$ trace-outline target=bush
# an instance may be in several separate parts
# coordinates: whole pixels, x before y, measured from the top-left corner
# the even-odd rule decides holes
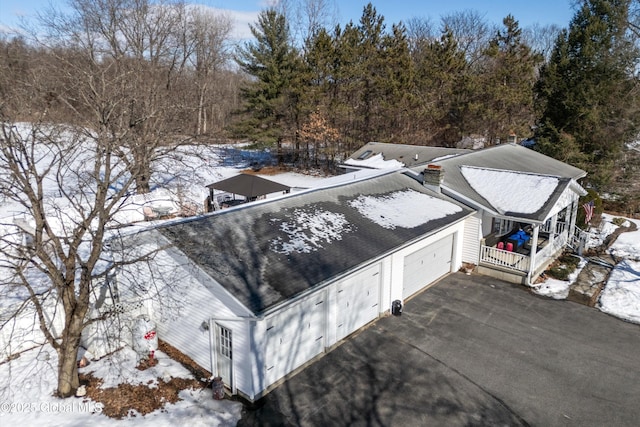
[[[549,276],[558,280],[567,281],[571,273],[575,271],[580,261],[578,257],[573,256],[569,254],[564,254],[556,261],[546,273]]]
[[[626,219],[624,218],[615,217],[617,218],[613,218],[612,223],[618,226],[622,226],[626,221]]]

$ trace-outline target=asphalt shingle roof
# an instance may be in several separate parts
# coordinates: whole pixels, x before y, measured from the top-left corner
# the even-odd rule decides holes
[[[451,148],[413,145],[369,142],[351,155],[349,159],[357,160],[368,151],[371,152],[365,159],[377,154],[383,154],[385,160],[389,160],[394,159],[403,163],[406,167],[411,168],[420,165],[424,165],[437,159],[471,152],[472,150]]]
[[[156,229],[204,271],[218,282],[256,315],[277,304],[419,238],[433,233],[468,216],[473,211],[427,189],[413,177],[401,172],[395,172],[374,178],[339,186],[311,191],[250,206],[244,206],[177,223],[161,226]],[[365,216],[353,206],[353,201],[364,196],[384,197],[408,190],[432,197],[423,199],[430,203],[451,205],[456,212],[412,227],[384,227]],[[291,232],[306,236],[305,245],[291,238]]]
[[[522,173],[554,176],[559,178],[558,186],[549,199],[548,203],[536,213],[525,215],[513,212],[508,212],[504,214],[540,221],[544,220],[549,212],[564,190],[571,185],[573,181],[580,179],[586,175],[585,171],[522,146],[515,144],[504,144],[463,154],[459,156],[448,158],[435,162],[444,169],[444,179],[442,185],[445,192],[449,190],[480,205],[492,208],[491,204],[473,189],[462,173],[462,167],[474,167],[512,171]]]

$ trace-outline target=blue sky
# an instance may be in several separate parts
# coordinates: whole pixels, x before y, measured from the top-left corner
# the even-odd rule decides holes
[[[490,22],[500,24],[503,18],[510,13],[519,21],[521,28],[537,23],[542,25],[555,24],[564,27],[568,25],[573,13],[569,0],[376,0],[371,2],[380,15],[384,16],[387,27],[402,20],[406,21],[412,17],[429,18],[436,24],[440,17],[456,11],[473,10],[478,12]],[[269,0],[187,0],[188,2],[205,4],[215,8],[227,10],[236,22],[238,35],[244,33],[248,22],[254,22],[258,12],[266,6]],[[18,24],[20,16],[31,16],[37,11],[46,10],[48,4],[65,5],[65,0],[0,0],[0,27],[14,26]],[[350,20],[358,23],[367,0],[336,0],[340,22],[344,24]]]

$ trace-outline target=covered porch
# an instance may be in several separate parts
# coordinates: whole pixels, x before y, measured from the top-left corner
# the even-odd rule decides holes
[[[523,218],[503,217],[492,217],[493,225],[491,233],[483,237],[480,247],[479,262],[479,270],[485,274],[496,276],[511,282],[531,285],[546,268],[568,247],[578,249],[586,234],[574,225],[577,211],[577,200],[574,201],[549,217],[542,223]]]

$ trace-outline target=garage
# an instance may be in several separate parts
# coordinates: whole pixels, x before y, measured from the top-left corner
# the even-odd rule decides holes
[[[325,322],[325,305],[324,291],[306,300],[292,306],[267,321],[267,339],[265,359],[265,373],[268,384],[272,383],[303,364],[323,351],[325,346],[324,340]]]
[[[403,298],[407,298],[419,291],[429,284],[451,271],[454,238],[451,234],[427,246],[408,255],[404,259],[403,282]]]
[[[378,317],[380,304],[380,287],[381,269],[380,264],[375,264],[354,276],[349,278],[338,285],[336,292],[337,293],[336,304],[337,313],[336,318],[336,336],[337,340],[341,340],[350,334],[368,323]]]
[[[408,172],[389,171],[379,176],[265,201],[254,205],[245,205],[178,222],[165,224],[138,234],[131,243],[159,249],[149,278],[170,280],[165,285],[182,304],[168,314],[158,309],[149,315],[162,326],[163,338],[217,376],[221,376],[227,387],[251,401],[256,401],[278,385],[280,381],[343,343],[379,317],[391,311],[394,302],[418,291],[450,270],[459,268],[466,220],[474,212],[425,187],[418,176]],[[135,277],[136,270],[131,270],[122,278]]]

